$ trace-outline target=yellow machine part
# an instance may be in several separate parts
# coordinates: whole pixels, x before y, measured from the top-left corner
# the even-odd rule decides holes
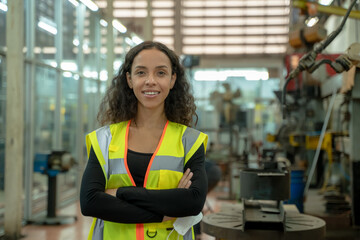
[[[292,4],[294,8],[295,7],[305,10],[310,10],[307,8],[311,8],[312,13],[313,12],[315,8],[315,11],[327,14],[332,15],[344,16],[346,14],[347,10],[347,9],[341,7],[333,6],[326,6],[319,4],[315,2],[306,1],[298,0],[294,0]],[[360,11],[354,10],[353,9],[348,17],[353,18],[360,19]]]

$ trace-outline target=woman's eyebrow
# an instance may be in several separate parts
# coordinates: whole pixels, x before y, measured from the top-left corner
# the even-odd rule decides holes
[[[143,69],[147,69],[147,67],[139,65],[140,66],[135,66],[135,69],[140,69],[138,68],[142,69],[145,68]],[[168,66],[164,65],[159,65],[161,66],[157,66],[154,68],[170,68]]]
[[[145,68],[146,70],[146,67],[144,66],[138,65],[140,66],[135,66],[135,69],[141,68],[139,69]]]
[[[159,65],[161,66],[156,66],[156,68],[168,68],[168,66],[164,65]]]

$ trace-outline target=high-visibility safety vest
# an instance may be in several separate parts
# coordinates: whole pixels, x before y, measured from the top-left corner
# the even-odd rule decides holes
[[[203,143],[206,150],[208,136],[205,134],[187,126],[169,121],[167,121],[160,140],[156,149],[151,158],[145,175],[143,187],[149,189],[168,189],[177,188],[178,183],[183,175],[185,165]],[[92,146],[103,171],[106,181],[106,189],[111,189],[129,186],[135,186],[135,183],[128,168],[127,158],[128,142],[128,134],[131,121],[125,121],[100,128],[92,132],[86,136],[86,141],[88,156]],[[176,239],[191,240],[195,239],[193,229],[191,229],[183,236],[171,232],[173,228],[173,224],[174,220],[158,223],[130,224],[117,223],[94,218],[89,235],[88,240],[151,240],[158,239],[165,240],[170,233],[169,239]]]

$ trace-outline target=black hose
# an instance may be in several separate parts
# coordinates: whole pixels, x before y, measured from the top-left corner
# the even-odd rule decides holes
[[[329,64],[331,66],[332,61],[329,59],[323,59],[317,62],[310,68],[308,70],[309,73],[313,73],[319,66],[325,63],[325,64]]]
[[[323,51],[335,38],[341,31],[346,22],[347,19],[350,14],[351,11],[355,4],[356,4],[357,0],[353,0],[350,5],[341,23],[336,30],[331,33],[325,40],[318,45],[317,46],[316,45],[314,50],[317,54]]]

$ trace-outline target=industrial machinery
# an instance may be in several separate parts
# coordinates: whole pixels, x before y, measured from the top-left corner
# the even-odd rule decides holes
[[[36,153],[34,161],[34,172],[38,172],[44,174],[48,176],[48,198],[47,213],[46,217],[34,220],[34,223],[39,224],[49,225],[68,224],[73,222],[77,220],[77,216],[58,216],[56,215],[57,175],[65,172],[69,171],[71,167],[75,164],[75,160],[68,152],[64,151],[53,151],[50,153]]]
[[[287,77],[283,87],[282,96],[283,117],[284,119],[289,117],[289,106],[287,103],[287,87],[290,81],[298,76],[301,72],[305,71],[309,73],[312,73],[322,65],[325,64],[333,69],[336,73],[349,72],[348,79],[344,78],[347,83],[349,79],[353,80],[351,86],[346,86],[347,90],[350,94],[349,107],[349,111],[351,114],[349,126],[349,140],[353,143],[349,151],[350,163],[350,186],[352,209],[352,223],[355,227],[360,225],[360,208],[359,204],[360,200],[360,180],[359,176],[360,168],[360,162],[359,157],[360,153],[360,149],[355,146],[360,139],[359,134],[360,130],[356,122],[359,116],[360,103],[359,105],[360,93],[359,83],[360,75],[360,43],[354,43],[347,49],[345,53],[341,55],[333,61],[328,59],[325,59],[318,61],[317,57],[338,35],[341,31],[347,19],[352,14],[354,18],[358,12],[352,10],[356,3],[356,0],[352,0],[341,23],[334,32],[328,35],[328,37],[318,44],[314,45],[313,49],[305,54],[299,61],[297,67],[291,71]],[[329,120],[332,107],[334,105],[336,93],[340,90],[337,86],[332,86],[330,91],[332,95],[328,109],[317,145],[316,150],[305,188],[305,195],[307,191],[318,161],[319,154],[325,138],[327,125]]]
[[[263,169],[248,169],[240,172],[240,190],[241,204],[231,204],[223,207],[220,212],[205,215],[202,221],[202,228],[205,233],[221,239],[293,239],[325,239],[325,222],[321,219],[303,214],[300,214],[294,205],[284,205],[283,201],[290,198],[290,182],[289,171],[286,167],[284,162],[264,162]]]

